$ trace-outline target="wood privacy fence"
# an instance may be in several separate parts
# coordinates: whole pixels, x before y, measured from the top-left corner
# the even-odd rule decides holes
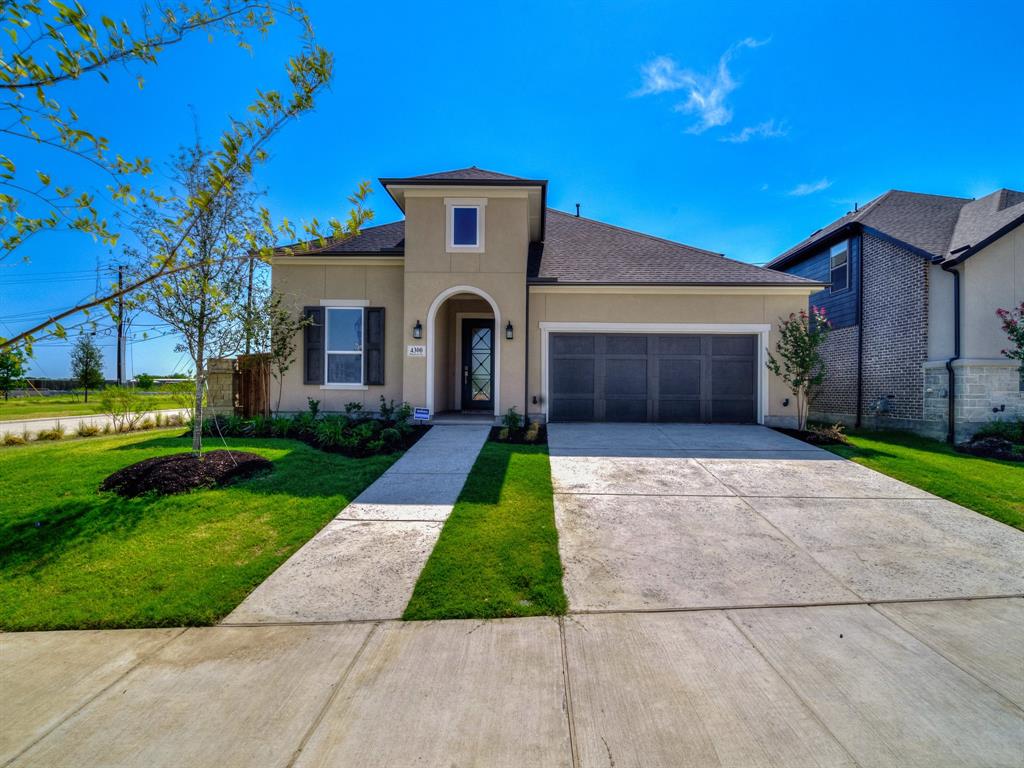
[[[207,393],[207,410],[211,413],[240,415],[247,418],[258,415],[270,417],[270,365],[266,355],[241,355],[237,358],[218,358],[210,360],[208,364]]]

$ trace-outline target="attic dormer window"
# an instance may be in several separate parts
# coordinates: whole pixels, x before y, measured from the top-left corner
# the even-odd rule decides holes
[[[483,252],[484,248],[484,217],[486,201],[474,199],[446,199],[447,217],[447,250],[454,251]]]
[[[830,250],[830,293],[834,294],[847,290],[849,286],[849,241],[847,240],[833,246]]]

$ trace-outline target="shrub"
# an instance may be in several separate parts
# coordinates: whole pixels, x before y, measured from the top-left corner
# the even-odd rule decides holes
[[[134,430],[143,419],[146,413],[142,396],[133,388],[116,386],[104,388],[99,399],[104,412],[111,417],[114,431],[123,432]]]
[[[77,436],[82,437],[90,437],[98,435],[102,432],[102,428],[92,423],[83,423],[78,424],[76,431]]]
[[[65,427],[58,422],[52,429],[44,430],[37,432],[35,438],[38,441],[52,441],[61,440],[65,437],[66,431]]]
[[[287,438],[293,432],[293,420],[286,417],[275,417],[271,419],[270,427],[271,431],[271,436],[281,438]]]
[[[524,438],[527,443],[536,443],[540,436],[540,428],[541,426],[539,421],[533,421],[527,426]]]
[[[975,434],[972,440],[978,440],[990,437],[999,438],[1014,443],[1024,443],[1024,420],[1009,421],[1007,420],[993,420],[982,426]]]
[[[351,420],[360,420],[366,418],[367,414],[364,412],[362,403],[356,402],[349,402],[344,405],[344,414]]]
[[[146,417],[140,421],[137,425],[137,429],[142,430],[147,430],[155,428],[157,425],[155,420],[151,417]]]
[[[845,432],[845,427],[841,422],[826,426],[818,425],[808,425],[808,431],[827,441],[845,444],[849,442],[848,438]]]
[[[521,414],[519,414],[515,406],[513,406],[507,410],[502,419],[502,423],[505,428],[511,432],[518,430],[523,426],[523,418]]]
[[[155,381],[154,377],[145,373],[141,373],[136,376],[136,386],[141,390],[149,391],[153,388]]]
[[[308,412],[311,417],[315,420],[318,417],[320,401],[312,398],[307,398]]]
[[[27,437],[23,434],[9,432],[5,432],[3,436],[3,444],[7,446],[24,445],[28,442]]]

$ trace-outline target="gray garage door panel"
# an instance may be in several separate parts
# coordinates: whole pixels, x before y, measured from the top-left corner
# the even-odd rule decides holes
[[[550,341],[550,420],[555,421],[648,421],[750,423],[757,419],[757,337],[752,335],[610,334],[552,334]]]

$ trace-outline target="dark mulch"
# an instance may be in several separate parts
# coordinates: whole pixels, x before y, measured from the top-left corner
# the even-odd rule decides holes
[[[522,428],[510,431],[506,438],[502,439],[502,432],[504,428],[499,426],[492,427],[489,436],[489,441],[508,444],[531,445],[547,445],[547,431],[545,425],[541,425],[534,440],[527,439],[527,428]]]
[[[829,434],[808,430],[802,430],[774,427],[775,430],[794,438],[813,445],[822,446],[847,444],[846,440],[835,437]]]
[[[957,451],[981,457],[1010,461],[1024,462],[1024,446],[999,437],[984,437],[954,446]]]
[[[198,459],[189,453],[147,459],[119,470],[106,478],[100,486],[100,490],[115,492],[122,496],[130,498],[153,492],[164,495],[180,493],[200,488],[219,486],[273,469],[272,462],[258,455],[247,452],[223,450],[215,450],[203,454],[202,459]]]

